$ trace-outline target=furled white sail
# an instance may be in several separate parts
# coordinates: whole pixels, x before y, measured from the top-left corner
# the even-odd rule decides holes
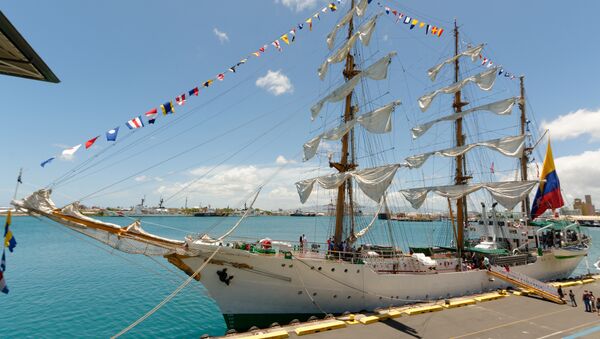
[[[431,127],[437,123],[444,121],[454,121],[476,111],[488,111],[494,113],[498,115],[510,115],[513,107],[516,102],[516,98],[509,98],[498,101],[473,108],[466,110],[462,112],[450,114],[445,116],[423,124],[415,127],[411,129],[413,140],[419,137],[428,131]]]
[[[375,27],[377,18],[381,15],[377,14],[359,28],[357,32],[350,37],[338,50],[325,60],[318,70],[319,79],[323,80],[327,72],[329,64],[333,64],[341,62],[345,59],[357,40],[361,40],[364,46],[368,46],[370,39]]]
[[[419,107],[423,112],[427,110],[432,101],[438,94],[442,93],[447,94],[451,94],[455,93],[460,90],[466,85],[471,82],[474,82],[481,89],[487,91],[492,88],[496,78],[497,71],[497,67],[494,67],[478,74],[468,77],[460,81],[425,95],[418,99]]]
[[[301,203],[305,203],[308,199],[313,190],[315,183],[326,189],[335,189],[342,185],[347,179],[354,178],[362,192],[371,199],[379,202],[383,194],[387,189],[391,183],[397,170],[401,166],[397,165],[388,165],[379,167],[355,171],[343,172],[304,180],[296,183],[297,188]]]
[[[356,14],[360,17],[364,15],[366,11],[367,6],[370,1],[371,0],[361,0],[355,7]]]
[[[318,115],[326,102],[335,102],[343,100],[351,92],[361,79],[364,76],[374,80],[381,80],[386,78],[387,76],[388,67],[391,61],[391,58],[397,54],[396,52],[391,52],[377,61],[366,69],[362,71],[333,91],[328,95],[311,107],[311,120],[314,120]]]
[[[304,160],[306,161],[311,159],[316,153],[321,140],[323,139],[333,141],[340,140],[343,136],[349,132],[352,127],[357,123],[363,126],[368,132],[379,134],[390,132],[392,126],[391,115],[397,105],[401,105],[399,100],[359,116],[313,138],[303,145],[304,149]]]
[[[484,44],[480,44],[480,45],[470,48],[462,52],[457,55],[452,57],[433,67],[428,70],[428,75],[432,81],[435,81],[437,75],[442,68],[446,65],[455,62],[459,58],[463,56],[469,56],[473,62],[479,57],[484,46]]]
[[[422,166],[430,156],[437,155],[447,157],[456,157],[462,155],[476,147],[486,147],[497,151],[509,157],[519,157],[522,155],[525,143],[525,135],[520,135],[518,136],[511,136],[498,139],[488,140],[442,150],[429,152],[409,157],[405,159],[406,162],[410,168],[418,168]]]
[[[329,50],[332,50],[334,45],[335,39],[338,31],[349,22],[355,12],[359,17],[364,15],[368,2],[367,0],[363,0],[356,5],[344,15],[340,21],[336,24],[331,32],[327,36],[326,40]]]
[[[385,204],[387,209],[387,206],[385,193],[382,197],[380,204],[372,219],[366,227],[365,227],[355,234],[353,241],[354,242],[363,236],[368,232],[378,219],[379,214]]]
[[[348,11],[340,21],[336,24],[331,32],[327,35],[326,40],[329,50],[332,50],[334,45],[335,39],[338,31],[347,24],[353,16],[354,15],[356,6],[355,7]]]
[[[498,182],[482,183],[462,185],[438,186],[408,189],[400,191],[403,195],[410,203],[413,208],[417,209],[421,207],[430,191],[445,198],[456,200],[481,189],[486,189],[498,203],[509,210],[513,209],[517,204],[523,200],[539,181],[507,181],[505,182]]]

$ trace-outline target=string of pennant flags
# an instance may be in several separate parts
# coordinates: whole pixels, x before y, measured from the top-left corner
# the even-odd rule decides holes
[[[320,9],[303,21],[295,25],[288,31],[269,43],[263,45],[256,50],[243,57],[240,61],[230,67],[225,71],[217,74],[215,77],[205,81],[201,84],[175,97],[175,104],[182,107],[190,97],[199,96],[200,92],[211,86],[216,81],[225,81],[226,74],[230,73],[234,74],[240,66],[244,65],[252,58],[259,57],[266,52],[271,46],[280,52],[283,51],[283,44],[288,45],[295,42],[297,34],[301,31],[312,31],[313,25],[321,20],[321,15],[335,11],[342,0],[337,0],[328,4]],[[164,103],[157,108],[153,108],[141,115],[139,115],[127,121],[125,125],[129,130],[139,129],[155,123],[160,111],[164,117],[175,113],[175,106],[171,100]],[[83,145],[86,150],[90,148],[100,139],[101,135],[97,135],[83,143],[63,150],[60,155],[53,156],[41,162],[39,166],[44,167],[49,164],[58,157],[72,157]],[[120,125],[105,132],[106,142],[116,142],[119,133]],[[367,2],[371,4],[371,0]]]
[[[443,34],[444,30],[443,28],[429,24],[414,17],[387,6],[383,6],[379,1],[378,4],[379,6],[384,8],[387,15],[390,15],[396,18],[396,23],[401,22],[405,24],[405,25],[409,25],[409,29],[412,30],[416,27],[420,29],[424,29],[425,34],[428,35],[440,37]]]
[[[496,66],[499,67],[498,76],[503,75],[507,78],[514,80],[517,76],[514,74],[507,71],[501,66]],[[485,66],[488,68],[494,66],[494,62],[490,59],[485,57],[481,54],[479,54],[479,58],[481,61],[481,66]]]

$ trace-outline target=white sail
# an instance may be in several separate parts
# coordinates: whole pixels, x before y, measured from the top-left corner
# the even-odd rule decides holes
[[[447,94],[451,94],[455,93],[460,90],[466,85],[471,82],[475,83],[481,89],[487,91],[492,88],[496,78],[497,68],[498,67],[494,67],[478,74],[468,77],[460,81],[425,95],[418,99],[419,106],[422,112],[427,110],[432,101],[438,94],[442,93]]]
[[[428,70],[428,76],[430,77],[431,81],[435,81],[437,75],[442,68],[446,65],[455,62],[459,58],[463,56],[469,56],[473,62],[479,57],[484,46],[484,44],[480,44],[480,45],[470,48],[462,52],[457,55],[452,57],[433,67]]]
[[[523,152],[525,144],[525,135],[521,135],[517,136],[511,136],[498,139],[488,140],[442,150],[434,151],[412,156],[405,159],[406,162],[410,168],[419,168],[425,163],[430,156],[437,155],[447,157],[456,157],[462,155],[476,147],[486,147],[499,152],[506,156],[513,157],[520,157]]]
[[[326,40],[329,50],[332,50],[334,45],[335,39],[338,31],[349,22],[355,12],[355,10],[356,6],[353,8],[344,15],[340,21],[336,24],[331,32],[327,35]]]
[[[506,182],[498,182],[482,183],[462,185],[437,186],[408,189],[400,191],[403,195],[410,203],[413,208],[417,209],[421,207],[430,191],[445,198],[452,199],[458,199],[481,189],[486,189],[499,204],[509,210],[513,209],[517,204],[523,200],[539,181],[508,181]]]
[[[299,195],[301,203],[306,203],[312,192],[316,182],[323,188],[328,189],[335,189],[342,185],[347,180],[351,178],[355,179],[360,189],[371,199],[378,202],[391,183],[397,170],[401,166],[397,165],[388,165],[379,167],[355,171],[343,172],[304,180],[300,181],[295,184]]]
[[[494,113],[498,115],[511,115],[513,106],[516,102],[516,98],[509,98],[498,101],[473,108],[466,110],[462,112],[450,114],[445,116],[428,122],[417,126],[411,129],[413,139],[415,139],[427,132],[431,127],[437,123],[444,121],[454,121],[476,111],[488,111]]]
[[[318,70],[319,79],[323,80],[327,72],[329,64],[333,64],[338,63],[344,61],[357,40],[361,40],[364,46],[368,46],[370,39],[375,27],[377,18],[381,15],[379,14],[373,17],[359,28],[357,32],[350,37],[338,50],[325,60]]]
[[[364,15],[366,11],[367,6],[370,1],[368,0],[361,0],[355,7],[356,14],[360,17]]]
[[[379,214],[385,204],[387,208],[385,193],[382,197],[380,204],[372,219],[366,227],[365,227],[355,234],[355,239],[352,241],[354,242],[363,236],[368,232],[378,219]]]
[[[306,161],[311,159],[316,153],[321,140],[323,139],[333,141],[339,140],[353,128],[357,123],[363,126],[369,132],[378,134],[387,133],[391,131],[392,124],[391,119],[391,115],[397,105],[400,105],[401,101],[395,101],[384,106],[359,116],[332,129],[314,137],[303,145],[304,149],[304,160]]]
[[[348,23],[355,13],[360,17],[364,15],[368,2],[367,0],[363,0],[356,5],[344,15],[340,21],[336,24],[331,32],[327,36],[326,40],[329,50],[333,49],[334,44],[337,33],[340,29]]]
[[[396,52],[391,52],[377,61],[366,69],[362,71],[333,91],[328,95],[311,107],[311,120],[314,120],[318,115],[326,102],[337,102],[343,100],[347,95],[351,93],[363,76],[365,76],[374,80],[384,80],[387,76],[388,67],[391,61],[391,58],[397,54]]]

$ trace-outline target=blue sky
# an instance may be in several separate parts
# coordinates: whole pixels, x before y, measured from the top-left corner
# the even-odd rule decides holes
[[[25,167],[23,194],[44,186],[96,154],[112,154],[77,181],[57,187],[55,199],[61,205],[139,172],[85,204],[132,206],[144,194],[152,205],[162,196],[167,197],[193,181],[190,189],[174,197],[166,205],[181,206],[186,195],[191,204],[235,205],[283,163],[300,159],[301,144],[326,126],[334,126],[340,105],[329,105],[317,121],[310,123],[309,107],[339,81],[339,66],[333,67],[325,81],[318,80],[316,68],[329,53],[324,42],[326,35],[348,8],[344,1],[337,12],[324,14],[311,31],[300,31],[295,43],[278,52],[272,46],[259,58],[251,58],[248,63],[179,108],[174,116],[159,117],[157,125],[144,128],[107,152],[104,139],[89,150],[80,150],[72,160],[58,160],[42,169],[38,163],[68,147],[79,144],[120,124],[120,139],[129,133],[123,123],[217,75],[265,43],[269,43],[328,3],[320,1],[271,0],[253,1],[110,1],[97,2],[63,1],[54,2],[4,1],[2,10],[60,79],[60,85],[0,76],[0,88],[3,94],[3,132],[0,137],[5,160],[0,167],[0,205],[6,205],[12,196],[18,167]],[[412,142],[407,131],[411,126],[448,112],[446,98],[436,102],[428,113],[420,113],[415,105],[417,97],[436,88],[426,77],[426,69],[452,54],[451,25],[457,17],[462,31],[461,47],[482,42],[488,43],[483,54],[512,73],[525,74],[529,102],[537,127],[552,126],[554,152],[564,191],[570,198],[588,193],[600,198],[594,179],[600,171],[592,166],[600,157],[600,97],[596,94],[600,68],[594,63],[600,48],[594,39],[596,17],[600,4],[578,1],[572,3],[505,1],[501,3],[393,0],[381,3],[446,29],[441,39],[428,36],[384,16],[378,25],[371,46],[359,49],[368,64],[392,50],[399,52],[390,69],[390,78],[364,89],[372,92],[367,107],[376,107],[397,98],[405,102],[395,114],[393,134],[381,138],[382,144],[395,146],[390,158],[398,160],[415,153],[435,149],[435,139],[445,140],[444,125],[423,141]],[[325,155],[307,164],[289,163],[256,202],[260,208],[299,207],[293,181],[327,172]],[[470,141],[511,134],[516,118],[508,122],[484,117],[469,128],[482,133]],[[464,93],[476,102],[518,94],[518,82],[499,77],[490,97],[470,89]],[[399,174],[402,185],[411,186],[411,182],[437,171],[449,171],[446,160],[437,160],[421,172]],[[183,150],[214,138],[188,153],[148,170],[144,169]],[[513,168],[515,162],[489,157],[501,169]],[[464,59],[464,69],[475,73],[480,67]],[[450,83],[447,69],[436,86]],[[380,10],[375,1],[367,9],[370,16]],[[505,126],[504,134],[492,133],[495,126]],[[485,170],[490,161],[473,161]],[[443,182],[440,178],[420,184]],[[438,148],[452,146],[439,142]],[[536,154],[544,154],[543,146]]]

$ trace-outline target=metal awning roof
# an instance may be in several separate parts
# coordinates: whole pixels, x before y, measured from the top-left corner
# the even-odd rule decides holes
[[[8,75],[56,83],[61,82],[22,36],[4,15],[0,10],[0,74]]]

